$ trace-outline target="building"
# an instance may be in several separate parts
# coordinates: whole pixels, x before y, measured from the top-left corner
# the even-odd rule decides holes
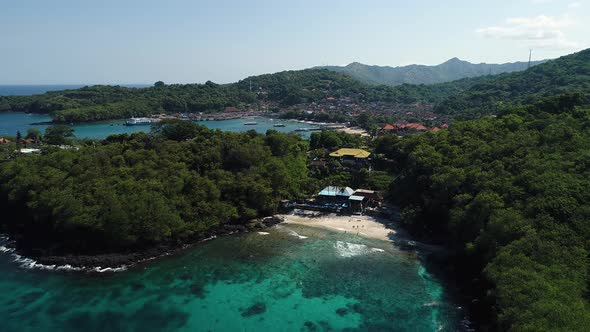
[[[34,154],[41,153],[41,151],[40,149],[28,148],[21,148],[20,151],[20,153],[25,154]]]
[[[371,153],[367,151],[361,149],[343,148],[331,153],[330,152],[330,157],[338,159],[344,166],[349,166],[360,167],[367,166]]]
[[[10,140],[3,138],[0,137],[0,144],[3,144],[10,143]]]
[[[349,206],[350,212],[354,213],[358,212],[362,213],[366,207],[365,204],[366,199],[362,196],[352,195],[349,198]]]
[[[337,205],[341,206],[344,205],[348,206],[349,197],[353,195],[354,191],[351,187],[347,187],[327,186],[321,191],[317,194],[316,202],[326,205]]]

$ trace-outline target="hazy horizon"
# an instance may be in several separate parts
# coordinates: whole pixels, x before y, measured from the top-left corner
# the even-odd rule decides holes
[[[159,80],[169,83],[202,83],[209,80],[219,83],[232,83],[249,76],[328,65],[344,65],[355,62],[371,65],[398,67],[411,64],[436,65],[455,57],[474,63],[505,63],[528,60],[529,49],[533,49],[533,60],[551,59],[590,47],[590,25],[582,24],[590,14],[590,5],[587,1],[539,0],[522,0],[475,3],[465,0],[450,0],[443,7],[437,2],[424,0],[411,3],[397,1],[371,0],[360,3],[350,0],[316,2],[309,0],[295,2],[256,0],[246,3],[228,0],[214,1],[171,0],[167,2],[130,0],[122,1],[108,0],[98,3],[83,3],[71,0],[42,1],[38,0],[24,0],[3,5],[0,15],[0,30],[9,32],[0,35],[0,68],[2,73],[0,85],[150,84]]]

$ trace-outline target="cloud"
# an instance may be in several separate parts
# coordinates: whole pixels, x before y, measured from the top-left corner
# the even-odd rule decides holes
[[[488,38],[514,40],[526,42],[529,47],[549,48],[560,49],[568,49],[580,47],[577,42],[569,40],[564,31],[569,27],[575,25],[575,21],[566,16],[560,18],[542,15],[534,17],[521,17],[509,18],[502,24],[478,29],[476,32]],[[546,0],[535,0],[538,1],[548,1]]]
[[[569,4],[568,7],[568,8],[573,9],[578,8],[582,5],[581,4],[580,2],[573,2]]]

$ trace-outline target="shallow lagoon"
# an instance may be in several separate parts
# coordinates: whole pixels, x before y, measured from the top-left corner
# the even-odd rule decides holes
[[[88,273],[29,270],[18,267],[7,254],[0,255],[0,323],[4,331],[40,331],[49,330],[72,331],[362,331],[450,331],[461,330],[462,311],[449,295],[441,281],[429,274],[413,251],[402,251],[391,243],[301,226],[280,225],[266,232],[224,237],[203,243],[178,255],[164,258],[117,273]]]

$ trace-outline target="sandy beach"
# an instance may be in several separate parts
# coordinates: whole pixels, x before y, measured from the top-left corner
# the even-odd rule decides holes
[[[365,130],[361,128],[353,127],[346,127],[348,128],[343,128],[337,129],[335,130],[340,131],[348,134],[355,135],[359,135],[363,137],[368,137],[370,136],[368,132]]]
[[[386,241],[392,241],[391,237],[396,234],[395,230],[387,228],[384,223],[376,218],[368,216],[342,216],[334,214],[307,213],[305,214],[297,214],[279,215],[278,217],[284,218],[284,223],[291,224],[295,224],[328,229],[343,232],[351,233],[370,238]]]

